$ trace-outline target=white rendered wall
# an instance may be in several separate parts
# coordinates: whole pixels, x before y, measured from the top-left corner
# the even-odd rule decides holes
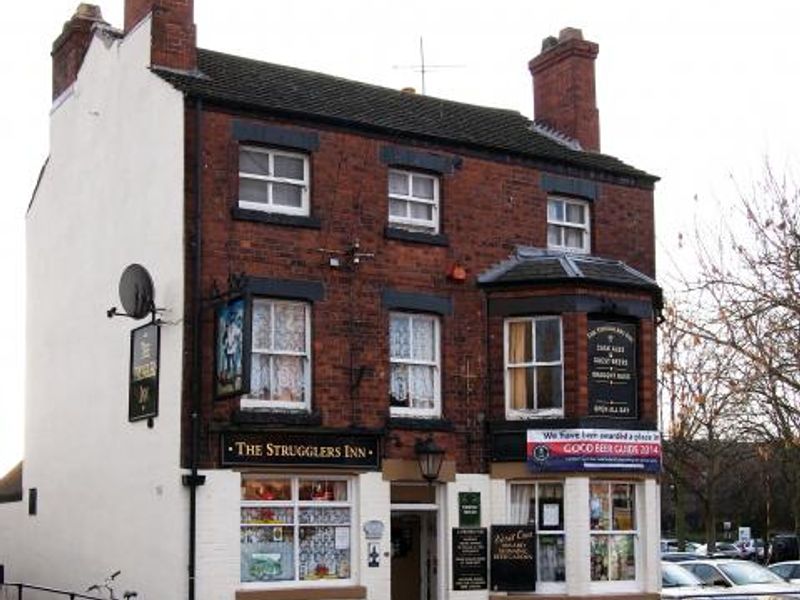
[[[149,72],[150,22],[146,20],[122,41],[95,36],[74,86],[54,106],[51,116],[51,155],[27,218],[27,362],[24,472],[25,504],[0,505],[0,562],[6,565],[6,579],[82,591],[114,570],[122,569],[117,592],[134,588],[143,600],[185,597],[187,584],[188,494],[181,484],[180,455],[181,374],[183,323],[183,95]],[[144,422],[128,423],[129,330],[145,323],[123,318],[107,319],[105,310],[118,303],[117,286],[122,269],[135,261],[149,269],[156,287],[156,305],[169,309],[162,317],[170,323],[161,328],[160,411],[152,430]],[[26,516],[28,487],[39,489],[38,516]]]

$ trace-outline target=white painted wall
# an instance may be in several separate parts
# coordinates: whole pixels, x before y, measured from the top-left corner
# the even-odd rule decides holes
[[[122,41],[95,36],[74,86],[55,103],[51,118],[51,156],[27,219],[27,336],[26,439],[23,486],[39,491],[38,516],[26,516],[26,503],[0,506],[0,557],[9,580],[80,590],[121,568],[118,590],[135,589],[142,600],[185,597],[187,575],[188,503],[179,468],[183,299],[183,95],[149,72],[150,24],[148,19]],[[107,319],[105,310],[118,303],[117,286],[121,272],[131,262],[143,263],[155,281],[157,306],[168,308],[161,332],[160,413],[152,430],[144,422],[128,423],[129,330],[144,323],[123,318]]]

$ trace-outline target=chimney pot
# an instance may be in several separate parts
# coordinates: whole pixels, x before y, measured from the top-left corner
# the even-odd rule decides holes
[[[566,27],[561,30],[558,38],[559,42],[564,42],[570,40],[583,40],[582,30],[578,28]]]

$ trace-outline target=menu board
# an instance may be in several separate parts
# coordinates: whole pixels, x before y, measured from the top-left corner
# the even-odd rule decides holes
[[[496,591],[534,591],[536,574],[536,530],[534,526],[524,525],[494,525],[491,529],[491,590]]]
[[[617,418],[637,418],[636,326],[632,324],[591,320],[588,324],[587,342],[589,409],[589,415]]]
[[[472,528],[452,528],[452,555],[453,589],[457,591],[472,590],[487,590],[487,528]]]

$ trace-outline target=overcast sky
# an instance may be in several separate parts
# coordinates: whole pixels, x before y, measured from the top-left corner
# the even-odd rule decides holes
[[[532,89],[526,62],[540,51],[542,39],[566,26],[581,27],[585,37],[601,47],[596,65],[602,151],[662,177],[656,188],[657,239],[660,274],[668,270],[667,250],[674,256],[678,232],[687,230],[697,209],[728,203],[733,193],[731,175],[743,189],[758,178],[767,157],[779,173],[790,171],[800,178],[800,51],[797,43],[800,3],[790,0],[728,1],[558,0],[542,1],[404,0],[194,0],[199,46],[396,88],[421,86],[418,72],[402,67],[419,63],[419,39],[423,36],[426,64],[453,66],[430,71],[426,79],[427,94],[465,102],[514,109],[532,118]],[[22,457],[24,374],[24,212],[47,152],[51,80],[50,46],[79,3],[75,0],[35,0],[5,11],[0,23],[0,66],[4,81],[0,98],[0,153],[5,191],[0,202],[0,271],[3,280],[0,358],[0,474]],[[106,21],[121,28],[124,0],[105,0],[100,4]],[[52,381],[53,394],[58,394],[60,382]]]

